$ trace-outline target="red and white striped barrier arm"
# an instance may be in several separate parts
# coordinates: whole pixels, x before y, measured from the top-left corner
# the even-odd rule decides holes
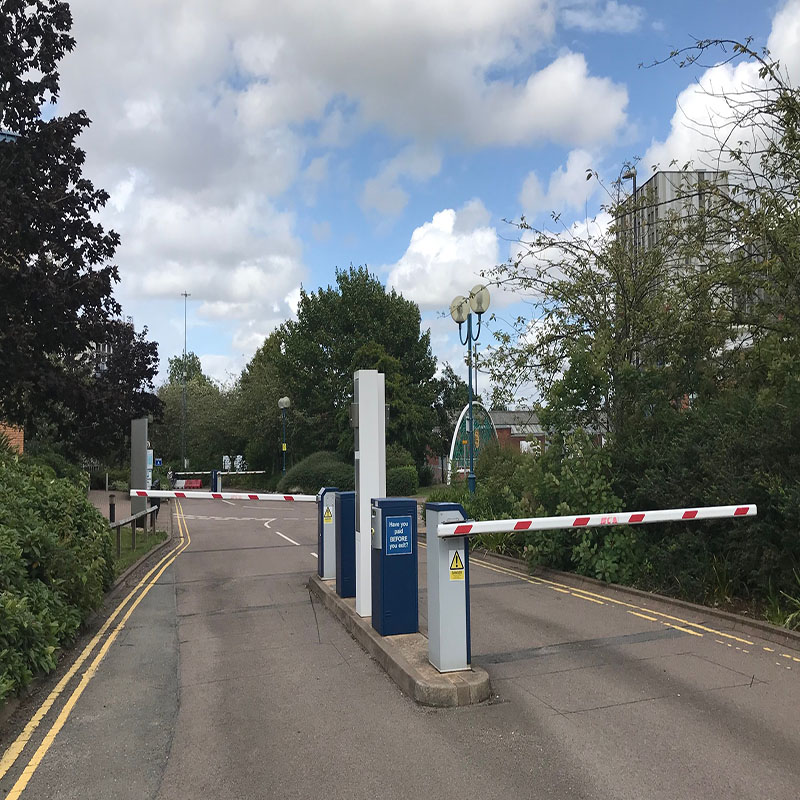
[[[136,490],[130,490],[130,497],[166,498],[197,499],[241,500],[317,502],[317,495],[293,494],[278,494],[227,492],[152,490]]]
[[[452,523],[443,523],[438,526],[438,536],[443,538],[447,537],[495,533],[622,525],[724,518],[731,517],[735,518],[752,517],[757,515],[757,505],[736,505],[678,509],[671,509],[636,512],[619,512],[611,514],[595,514],[472,522]]]

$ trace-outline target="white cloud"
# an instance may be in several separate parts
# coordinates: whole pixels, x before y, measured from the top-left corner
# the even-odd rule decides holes
[[[772,57],[780,60],[782,66],[787,70],[790,77],[795,85],[800,84],[800,0],[790,0],[783,5],[774,18],[771,33],[767,45]]]
[[[576,28],[589,32],[600,32],[629,33],[638,29],[644,18],[644,11],[641,7],[618,2],[614,0],[607,0],[604,6],[596,0],[582,0],[578,2],[571,2],[562,10],[562,20],[564,25],[569,28]]]
[[[676,103],[676,110],[671,121],[670,131],[665,140],[652,142],[642,161],[644,167],[658,166],[662,169],[669,169],[671,162],[675,161],[678,169],[691,160],[697,168],[724,169],[728,164],[718,160],[720,147],[713,133],[714,126],[722,131],[731,112],[723,97],[724,93],[738,101],[758,100],[754,89],[765,84],[758,74],[759,66],[756,62],[742,61],[735,64],[719,64],[708,69],[696,81],[681,92]],[[795,82],[800,81],[800,0],[789,0],[774,17],[768,44],[772,57],[779,59]],[[756,129],[739,129],[735,136],[736,140],[751,141]]]
[[[397,263],[389,267],[387,285],[418,303],[421,309],[447,310],[451,301],[457,294],[466,294],[476,283],[483,282],[479,271],[496,266],[498,255],[498,242],[496,230],[489,225],[490,216],[480,200],[474,199],[458,210],[446,209],[436,213],[430,221],[415,229],[408,248]],[[499,301],[499,293],[495,292],[492,297],[493,304]]]
[[[435,151],[414,146],[409,146],[383,165],[377,175],[366,181],[361,198],[362,207],[366,210],[375,210],[387,216],[397,216],[405,207],[409,198],[409,194],[398,185],[401,178],[409,178],[415,181],[423,181],[438,174],[441,168],[441,156]]]
[[[219,383],[224,384],[228,384],[238,376],[241,372],[246,363],[244,358],[213,354],[203,354],[199,356],[202,367],[204,373]]]
[[[404,3],[297,0],[292,3],[264,3],[257,0],[199,3],[188,0],[138,0],[134,3],[82,0],[72,6],[77,47],[61,64],[60,112],[85,108],[93,122],[80,141],[87,154],[86,176],[112,191],[112,200],[100,217],[123,236],[116,259],[124,279],[119,293],[135,306],[185,290],[191,291],[205,320],[230,320],[230,343],[240,352],[253,349],[290,312],[289,294],[306,275],[293,217],[281,208],[315,201],[314,187],[329,179],[329,148],[346,146],[365,133],[383,133],[407,145],[363,185],[362,206],[390,216],[405,207],[413,184],[439,174],[443,146],[469,147],[537,144],[548,141],[586,147],[611,139],[626,121],[627,92],[624,86],[590,72],[582,53],[562,52],[549,63],[542,50],[553,39],[558,11],[551,0],[408,0]],[[472,211],[467,207],[426,223],[396,267],[398,277],[434,262],[456,275],[445,251],[465,256],[472,272],[496,262],[496,234],[487,222],[466,224]],[[439,236],[440,254],[422,252]],[[314,234],[325,239],[331,230],[320,222]]]
[[[597,158],[585,150],[574,150],[569,153],[566,163],[551,173],[546,192],[534,170],[530,172],[524,181],[519,197],[519,201],[525,214],[530,217],[541,212],[581,211],[597,189],[597,183],[594,179],[586,180],[587,170],[597,167]]]

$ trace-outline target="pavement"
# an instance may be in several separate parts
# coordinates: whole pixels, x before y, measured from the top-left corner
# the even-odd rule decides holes
[[[316,518],[314,504],[180,501],[189,534],[162,557],[168,560],[138,588],[140,601],[96,665],[81,668],[64,687],[12,766],[0,759],[0,796],[32,798],[161,798],[168,800],[268,798],[613,798],[758,798],[797,800],[800,779],[800,651],[747,634],[698,611],[671,609],[607,589],[587,589],[519,573],[511,566],[477,557],[471,561],[473,661],[489,671],[493,692],[489,702],[455,709],[426,709],[405,696],[324,607],[312,599],[306,584],[316,568]],[[4,752],[44,699],[42,691],[23,706],[0,736],[0,752]],[[421,629],[425,629],[425,547],[420,547]],[[120,590],[134,589],[141,573]]]

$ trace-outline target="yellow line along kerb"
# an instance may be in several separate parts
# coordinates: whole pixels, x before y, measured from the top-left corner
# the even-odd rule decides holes
[[[106,628],[132,595],[142,586],[142,591],[107,638],[67,701],[48,732],[17,780],[7,796],[7,800],[18,800],[60,731],[66,722],[72,710],[91,679],[96,674],[98,666],[134,611],[163,573],[190,544],[191,540],[184,519],[181,539],[182,543],[150,570],[131,593],[127,596],[104,626]],[[177,517],[180,531],[181,526],[182,508],[179,501]],[[158,571],[150,582],[145,583],[157,568]],[[24,748],[27,739],[21,744]],[[99,638],[99,631],[95,638]]]
[[[116,607],[65,674],[59,681],[13,743],[8,748],[0,761],[0,779],[2,779],[16,760],[38,727],[44,717],[64,690],[68,683],[84,663],[115,619],[127,604],[156,570],[179,549],[184,540],[183,533],[181,529],[180,543],[151,568],[140,581]]]

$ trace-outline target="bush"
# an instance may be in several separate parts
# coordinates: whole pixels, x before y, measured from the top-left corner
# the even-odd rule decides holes
[[[419,467],[418,471],[419,485],[427,487],[433,484],[433,468],[428,464],[426,463]]]
[[[389,444],[386,448],[386,467],[387,471],[398,467],[411,466],[415,466],[415,462],[411,453],[401,446],[397,444]]]
[[[52,469],[6,453],[0,453],[0,700],[26,686],[37,672],[48,672],[55,666],[57,650],[73,638],[81,624],[100,603],[114,576],[111,535],[106,521],[87,499],[87,482],[84,476],[77,486],[68,480],[55,478]]]
[[[387,496],[394,497],[408,497],[413,495],[417,492],[418,484],[417,469],[412,465],[400,466],[387,469],[386,478],[386,486]]]
[[[333,486],[345,491],[354,489],[355,483],[354,465],[341,461],[336,454],[328,451],[319,451],[312,454],[292,467],[279,482],[277,488],[278,492],[285,492],[296,491],[305,493],[316,494],[322,486]]]

